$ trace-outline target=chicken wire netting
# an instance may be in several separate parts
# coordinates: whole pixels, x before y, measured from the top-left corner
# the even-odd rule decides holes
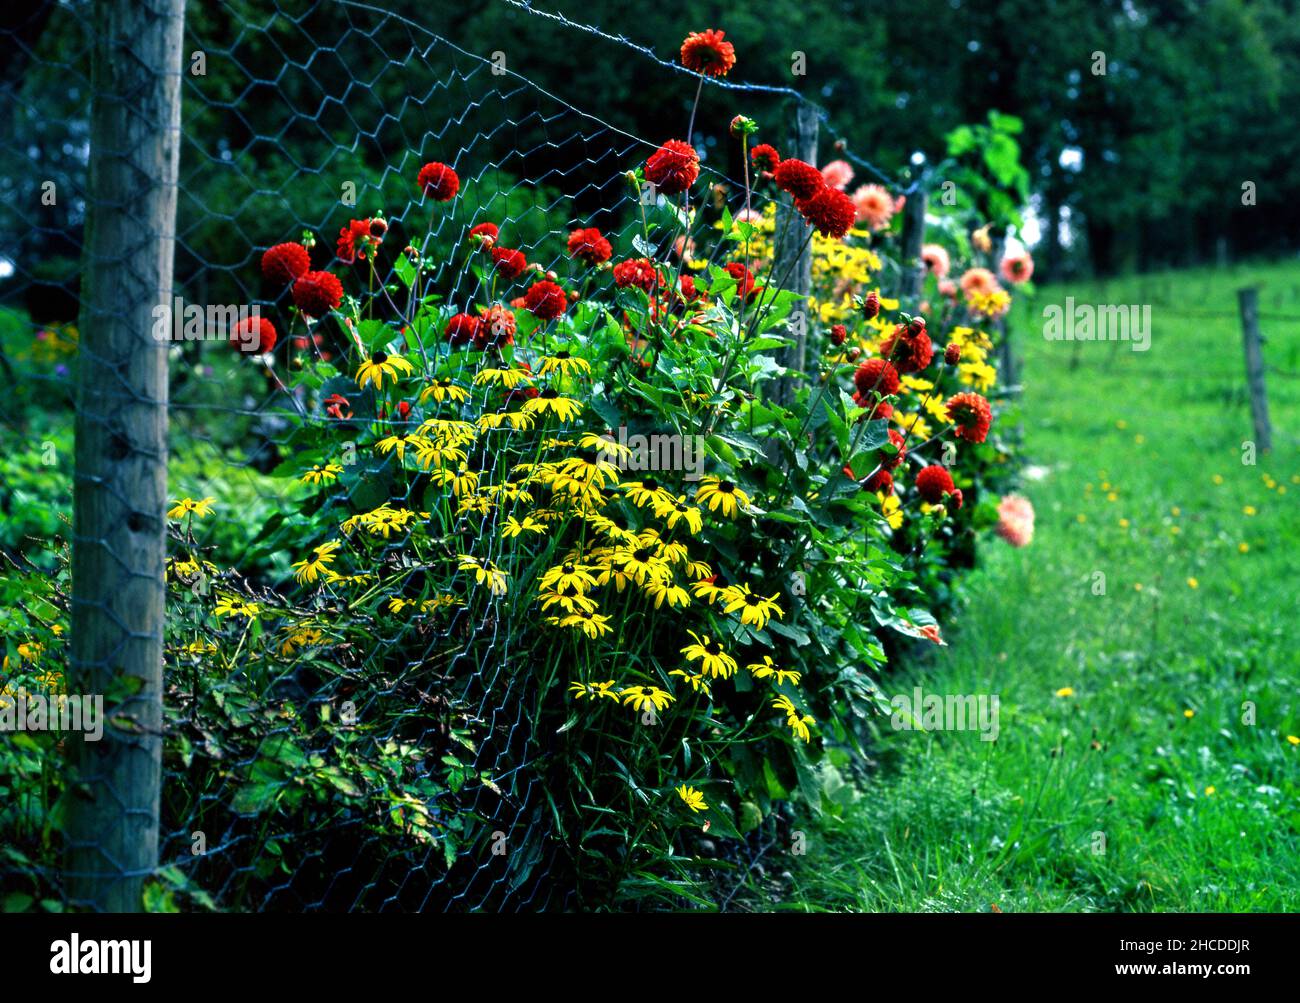
[[[455,365],[450,378],[467,384],[474,374],[448,353],[441,334],[413,323],[423,302],[468,303],[481,290],[471,229],[486,221],[500,226],[499,241],[547,269],[564,267],[568,231],[598,225],[619,248],[666,254],[640,244],[642,200],[625,175],[659,145],[622,127],[598,94],[553,94],[527,78],[522,32],[617,59],[641,58],[623,38],[519,9],[516,33],[484,53],[442,37],[436,8],[305,2],[187,4],[181,71],[182,104],[172,300],[161,304],[169,324],[197,305],[201,337],[187,337],[177,321],[168,350],[170,468],[159,868],[167,894],[188,905],[242,910],[537,909],[569,905],[577,848],[559,834],[544,777],[559,736],[537,730],[530,709],[535,683],[511,644],[530,629],[529,605],[508,594],[476,607],[443,601],[431,584],[431,560],[468,552],[489,561],[501,539],[501,509],[453,512],[422,561],[385,531],[365,547],[366,567],[304,599],[294,593],[293,560],[310,550],[306,522],[337,524],[383,508],[421,513],[428,480],[399,478],[374,442],[411,431],[415,417],[380,411],[345,371],[310,388],[295,376],[331,364],[364,334],[329,317],[311,325],[289,313],[290,291],[263,274],[262,253],[281,242],[309,242],[312,269],[330,269],[369,293],[370,320],[392,325],[408,345]],[[65,413],[64,424],[9,426],[11,448],[64,479],[66,509],[21,512],[25,484],[4,487],[6,511],[18,513],[4,542],[8,575],[55,574],[67,564],[78,325],[85,316],[82,279],[90,141],[92,4],[73,2],[37,5],[6,32],[0,160],[1,374],[14,397]],[[0,860],[7,878],[36,873],[46,894],[83,906],[64,888],[57,860],[32,848],[51,845],[49,829]],[[716,123],[697,138],[712,199],[741,191],[736,157]],[[689,108],[698,79],[651,57],[638,68],[677,119]],[[255,307],[280,333],[268,352],[232,348],[230,318]],[[416,175],[427,161],[446,162],[462,180],[455,205],[439,205],[418,190]],[[495,430],[479,461],[500,473],[528,459],[507,427]],[[745,108],[787,119],[792,91],[755,87]],[[337,429],[337,455],[303,449],[303,429]],[[313,471],[348,484],[347,493],[314,492]],[[367,248],[366,257],[340,258],[336,234]],[[56,588],[52,609],[65,611],[76,599]],[[89,792],[116,804],[117,791]]]

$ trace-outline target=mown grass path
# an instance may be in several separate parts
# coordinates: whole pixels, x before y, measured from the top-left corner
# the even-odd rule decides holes
[[[1041,338],[1044,304],[1064,301],[1064,289],[1044,289],[1015,321],[1025,364],[1025,452],[1031,468],[1023,489],[1037,509],[1037,536],[1021,551],[989,537],[983,567],[968,579],[969,602],[949,631],[951,644],[923,666],[883,681],[887,693],[998,694],[1000,734],[991,744],[974,732],[896,732],[880,722],[880,766],[859,801],[840,818],[811,828],[807,855],[798,859],[791,907],[878,910],[1300,910],[1300,378],[1269,373],[1275,450],[1243,464],[1243,442],[1252,437],[1235,288],[1260,284],[1266,361],[1289,374],[1300,374],[1300,265],[1182,273],[1068,289],[1077,303],[1152,304],[1151,350],[1135,353],[1129,344],[1057,344]]]

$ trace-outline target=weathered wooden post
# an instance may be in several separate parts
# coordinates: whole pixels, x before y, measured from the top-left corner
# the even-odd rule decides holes
[[[105,721],[99,742],[76,736],[69,749],[76,783],[65,832],[67,893],[70,903],[105,911],[139,911],[143,882],[156,869],[160,804],[165,540],[167,497],[167,342],[153,338],[155,306],[171,307],[179,145],[184,0],[96,0],[93,11],[95,46],[92,65],[91,141],[76,421],[70,693],[102,697]]]
[[[1258,289],[1254,287],[1238,289],[1238,295],[1246,364],[1246,371],[1256,448],[1261,451],[1271,451],[1271,430],[1266,391],[1264,364],[1262,354],[1262,340],[1259,328]]]
[[[782,353],[781,363],[788,368],[803,371],[806,361],[806,342],[810,321],[807,300],[812,288],[812,250],[808,235],[808,227],[794,207],[792,198],[787,194],[782,196],[778,204],[775,232],[779,239],[774,251],[773,275],[778,282],[783,280],[783,287],[798,294],[800,298],[791,309],[788,324],[794,343]],[[794,121],[791,136],[791,156],[811,164],[816,164],[819,123],[816,108],[800,101],[795,107]],[[788,404],[793,398],[798,383],[792,376],[781,380],[777,400]]]
[[[928,206],[928,195],[924,189],[919,188],[908,196],[904,205],[901,237],[902,247],[902,259],[899,265],[902,269],[901,296],[905,310],[916,313],[923,294],[926,268],[921,256],[924,243],[925,219]]]

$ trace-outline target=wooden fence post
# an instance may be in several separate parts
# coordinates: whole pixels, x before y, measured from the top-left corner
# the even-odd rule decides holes
[[[795,343],[782,353],[781,364],[788,368],[803,371],[806,361],[806,341],[810,321],[807,300],[812,288],[812,249],[808,239],[808,227],[794,207],[790,196],[783,193],[778,204],[775,233],[781,238],[774,250],[773,275],[778,282],[784,278],[783,287],[798,294],[800,298],[792,307],[788,322]],[[815,108],[803,102],[796,104],[791,139],[792,157],[816,165],[819,122]],[[799,381],[793,377],[786,377],[781,380],[776,397],[779,402],[789,404],[792,400]]]
[[[901,234],[902,250],[902,278],[900,290],[905,308],[916,313],[923,294],[926,269],[921,256],[924,242],[925,218],[928,206],[928,196],[925,190],[919,188],[907,197],[903,210],[903,221]]]
[[[1270,451],[1272,446],[1271,439],[1272,433],[1267,400],[1261,336],[1259,328],[1258,289],[1253,287],[1238,289],[1238,296],[1242,327],[1248,385],[1255,443],[1259,451]]]
[[[65,833],[65,873],[69,903],[112,912],[138,911],[144,880],[156,869],[160,810],[165,537],[167,500],[167,342],[154,339],[155,306],[171,309],[179,146],[184,0],[97,0],[93,9],[95,47],[92,59],[91,137],[76,423],[69,692],[102,698],[104,730],[98,742],[78,734],[69,747],[75,783]]]

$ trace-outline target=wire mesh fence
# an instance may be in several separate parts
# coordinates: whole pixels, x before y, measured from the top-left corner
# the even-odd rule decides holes
[[[67,426],[8,427],[8,451],[32,454],[31,476],[61,477],[70,503],[76,449],[76,537],[69,530],[70,511],[17,511],[4,547],[10,577],[45,576],[56,582],[47,605],[22,608],[46,628],[70,613],[72,653],[64,691],[105,696],[104,742],[67,742],[77,781],[53,790],[66,823],[64,867],[41,855],[51,836],[10,818],[21,838],[0,861],[7,887],[73,907],[132,908],[147,877],[153,907],[289,910],[539,909],[573,903],[575,862],[586,848],[565,844],[543,778],[564,729],[541,728],[526,654],[511,650],[531,615],[509,594],[472,604],[430,587],[430,562],[471,552],[490,564],[506,527],[502,508],[431,503],[429,472],[400,477],[389,460],[431,423],[448,422],[440,394],[394,411],[331,366],[354,345],[379,352],[377,325],[399,327],[407,345],[434,357],[449,395],[476,375],[421,318],[426,303],[468,304],[488,286],[498,300],[520,291],[473,261],[490,251],[519,250],[543,272],[568,268],[566,238],[573,227],[598,226],[615,242],[667,259],[673,249],[638,244],[646,203],[625,173],[659,146],[534,83],[513,67],[514,51],[470,52],[430,29],[437,19],[351,2],[280,2],[271,7],[154,2],[117,12],[85,2],[40,5],[6,34],[0,257],[5,264],[2,367],[9,394],[77,408],[76,443]],[[368,312],[360,325],[309,316],[299,292],[263,260],[267,248],[302,240],[314,272],[337,272]],[[550,17],[555,30],[621,58],[639,58],[687,103],[700,79],[615,35]],[[533,459],[508,423],[476,443],[486,478],[510,486],[510,470]],[[720,206],[742,189],[736,161],[701,135],[710,196]],[[457,202],[444,206],[416,176],[427,162],[445,162],[461,179]],[[339,551],[312,556],[306,518],[353,524]],[[436,527],[422,556],[399,542],[408,520],[431,509]],[[794,91],[756,86],[746,96],[786,118]],[[291,581],[320,574],[332,584],[303,602],[289,599]],[[49,749],[18,749],[25,769],[52,769]],[[762,833],[738,850],[742,872],[771,841]],[[437,445],[454,457],[463,446],[453,432]],[[883,180],[884,173],[840,145],[841,153]],[[349,486],[344,495],[315,491],[336,480]],[[474,230],[486,222],[500,228],[487,243]],[[320,373],[310,386],[289,376]]]

